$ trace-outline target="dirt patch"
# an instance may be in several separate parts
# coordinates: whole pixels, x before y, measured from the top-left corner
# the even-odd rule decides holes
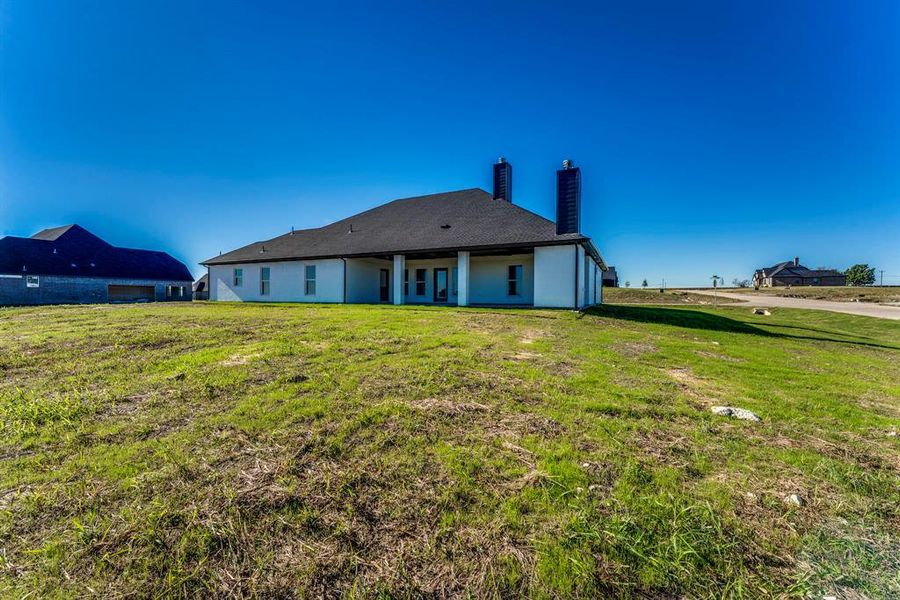
[[[511,358],[516,361],[528,361],[540,358],[542,356],[537,353],[526,351],[521,351],[512,355]]]
[[[628,358],[635,358],[658,351],[658,349],[655,345],[649,342],[628,341],[626,342],[620,342],[612,346],[613,350],[622,356]]]
[[[528,345],[532,344],[537,340],[538,340],[545,336],[541,332],[534,330],[526,330],[519,342],[522,344]]]
[[[435,412],[447,415],[457,415],[486,412],[492,410],[489,406],[475,402],[455,402],[451,400],[429,398],[408,402],[411,407],[428,412]]]
[[[691,391],[695,391],[703,386],[703,380],[697,377],[687,367],[678,367],[676,368],[669,368],[664,371],[668,374],[667,375],[676,381],[680,388]]]
[[[544,438],[555,438],[562,434],[563,428],[561,424],[549,417],[539,414],[522,412],[505,416],[492,426],[488,426],[487,430],[495,435],[518,438],[524,435],[534,435]]]
[[[250,354],[235,354],[221,362],[221,365],[230,367],[231,366],[238,366],[248,364],[252,360],[259,357],[261,355],[258,353],[254,353]]]
[[[110,416],[114,416],[131,415],[137,412],[153,395],[149,393],[143,393],[130,396],[111,404],[105,413]]]
[[[641,453],[655,462],[681,470],[688,475],[697,475],[692,467],[691,460],[693,453],[692,445],[687,437],[666,429],[657,429],[652,431],[645,431],[637,432],[633,439],[634,445],[639,448]]]

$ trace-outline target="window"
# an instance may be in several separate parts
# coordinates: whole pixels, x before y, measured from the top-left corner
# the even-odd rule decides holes
[[[415,274],[416,282],[416,296],[424,296],[426,292],[426,277],[427,269],[416,269]]]
[[[316,265],[307,265],[305,268],[305,295],[316,295]]]
[[[40,288],[39,276],[27,275],[26,278],[26,288]]]
[[[522,277],[523,269],[522,265],[510,265],[508,268],[508,296],[517,296],[521,295],[522,287]]]
[[[181,286],[168,285],[166,288],[166,298],[168,299],[183,298],[185,288]]]
[[[458,295],[458,268],[454,266],[452,270],[451,281],[451,295]]]
[[[260,271],[260,295],[265,296],[269,295],[270,291],[270,268],[266,267],[262,267]]]
[[[403,292],[405,296],[409,294],[408,290],[409,286],[409,271],[408,269],[404,269],[403,282]]]
[[[234,287],[241,287],[243,282],[243,272],[242,268],[235,268],[233,271],[233,283]]]

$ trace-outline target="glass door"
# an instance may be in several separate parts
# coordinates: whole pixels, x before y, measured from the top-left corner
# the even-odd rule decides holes
[[[389,282],[390,278],[388,269],[380,269],[380,302],[389,302]]]
[[[434,268],[434,302],[448,302],[448,289],[449,285],[448,278],[448,268]]]

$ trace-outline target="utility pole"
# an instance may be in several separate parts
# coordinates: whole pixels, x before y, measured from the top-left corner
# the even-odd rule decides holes
[[[717,308],[717,284],[719,277],[718,275],[713,275],[712,278],[714,293],[714,308]]]

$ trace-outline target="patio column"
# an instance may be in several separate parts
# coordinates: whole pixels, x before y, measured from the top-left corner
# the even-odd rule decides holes
[[[401,305],[405,303],[405,298],[403,294],[403,287],[405,263],[405,255],[398,255],[393,255],[393,303],[396,305]]]
[[[468,251],[459,251],[458,256],[457,273],[458,277],[457,302],[458,306],[469,306],[470,254]]]

